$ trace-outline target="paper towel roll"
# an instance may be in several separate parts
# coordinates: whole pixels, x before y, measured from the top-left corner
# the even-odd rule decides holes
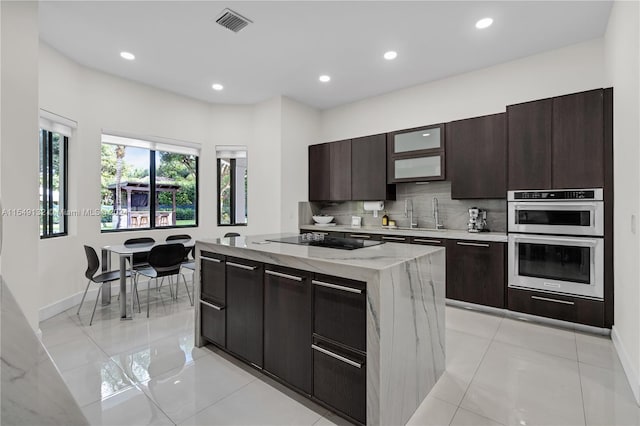
[[[383,210],[384,208],[384,202],[382,201],[365,201],[364,204],[364,210],[367,211],[376,211]]]

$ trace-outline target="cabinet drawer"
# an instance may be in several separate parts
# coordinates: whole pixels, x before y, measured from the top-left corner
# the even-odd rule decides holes
[[[411,244],[431,245],[436,246],[444,246],[445,244],[445,239],[426,237],[411,237]]]
[[[226,324],[225,307],[214,302],[210,302],[205,300],[206,301],[200,301],[201,317],[201,334],[209,341],[223,347],[226,347]]]
[[[349,351],[316,338],[313,344],[313,370],[314,378],[313,393],[314,397],[361,423],[366,425],[366,371],[365,356]]]
[[[366,351],[366,287],[365,283],[334,277],[317,274],[312,281],[314,296],[314,332],[322,336],[360,350]]]
[[[202,251],[200,258],[201,293],[203,299],[213,300],[224,305],[226,301],[225,282],[225,256],[214,253]]]
[[[410,243],[411,237],[407,236],[389,235],[383,235],[381,238],[382,241],[389,242],[406,243]]]
[[[540,292],[509,288],[508,291],[508,306],[509,310],[561,320],[593,326],[598,327],[604,327],[604,302]]]

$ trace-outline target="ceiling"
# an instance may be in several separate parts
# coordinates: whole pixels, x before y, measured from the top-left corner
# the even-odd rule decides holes
[[[339,1],[230,1],[211,1],[69,1],[44,1],[39,6],[41,39],[78,63],[112,74],[212,103],[251,104],[279,95],[284,95],[318,108],[324,109],[383,93],[508,61],[603,36],[612,2],[588,1],[497,1],[406,1],[349,2]],[[214,21],[226,6],[254,21],[238,34],[222,27]],[[475,29],[475,21],[488,16],[494,19],[492,27],[482,30]],[[397,59],[387,62],[381,55],[388,50],[398,51]],[[119,57],[121,50],[136,54],[134,62]],[[318,82],[319,74],[328,74],[333,79],[328,83]],[[210,88],[213,83],[223,83],[224,90],[217,92]]]

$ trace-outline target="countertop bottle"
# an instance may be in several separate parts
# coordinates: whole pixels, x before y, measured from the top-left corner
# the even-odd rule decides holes
[[[388,226],[389,224],[389,218],[387,214],[386,215],[386,211],[382,218],[382,226]]]

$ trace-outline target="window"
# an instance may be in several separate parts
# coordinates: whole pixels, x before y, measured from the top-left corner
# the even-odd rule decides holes
[[[158,138],[142,139],[104,133],[102,137],[101,158],[101,228],[103,232],[123,230],[197,226],[198,214],[197,204],[198,182],[198,146],[187,142],[166,141]]]
[[[40,213],[39,230],[41,238],[47,238],[68,235],[68,218],[67,214],[68,206],[67,176],[68,160],[68,145],[72,132],[77,126],[76,122],[45,110],[40,110],[39,127],[39,205]]]
[[[40,159],[39,163],[40,181],[40,237],[44,238],[67,235],[67,159],[68,137],[57,132],[40,128]]]
[[[245,146],[216,146],[217,160],[218,196],[218,225],[246,225],[248,221],[247,206],[247,151]]]

